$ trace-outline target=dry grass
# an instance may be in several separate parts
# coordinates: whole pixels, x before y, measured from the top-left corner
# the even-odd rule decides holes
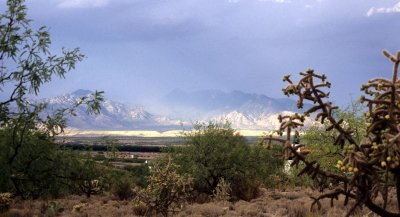
[[[323,200],[321,210],[316,210],[310,211],[312,201],[308,196],[319,194],[309,189],[296,189],[285,191],[278,191],[262,189],[261,196],[248,202],[244,201],[239,201],[234,203],[228,202],[211,202],[200,204],[196,203],[188,204],[181,210],[173,215],[181,217],[187,216],[198,217],[204,216],[211,217],[225,216],[262,217],[318,217],[322,216],[331,217],[344,216],[351,206],[344,207],[343,202],[344,198],[339,198],[339,201],[334,202],[335,207],[331,208],[329,200]],[[5,217],[58,216],[72,217],[91,216],[107,217],[120,216],[127,217],[136,216],[133,202],[129,201],[120,201],[115,197],[108,195],[95,195],[89,199],[83,196],[70,196],[65,198],[45,201],[43,200],[23,200],[16,198],[10,207],[9,211],[0,215]],[[356,217],[366,216],[371,217],[377,216],[366,209],[356,211]],[[394,203],[389,205],[394,207]]]
[[[44,205],[50,201],[36,200],[16,200],[11,206],[10,210],[6,213],[4,213],[4,216],[13,216],[17,217],[34,216],[62,216],[69,217],[92,216],[116,216],[135,216],[133,213],[133,207],[131,203],[126,201],[119,201],[115,198],[108,196],[105,195],[101,196],[93,196],[89,199],[83,196],[71,196],[61,199],[49,200],[56,203],[63,209],[59,212],[49,211],[49,208]]]

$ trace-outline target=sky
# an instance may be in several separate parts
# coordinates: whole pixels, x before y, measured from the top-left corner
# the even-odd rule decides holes
[[[64,47],[71,49],[79,47],[86,57],[64,80],[56,79],[43,87],[41,94],[45,97],[53,96],[73,91],[77,89],[103,90],[108,98],[131,104],[145,104],[151,102],[177,88],[188,91],[208,89],[217,89],[227,91],[239,90],[244,92],[262,94],[277,98],[285,97],[281,90],[285,85],[281,78],[286,74],[295,75],[310,68],[327,75],[333,86],[331,91],[332,98],[337,104],[344,105],[349,103],[351,96],[358,99],[360,86],[370,78],[391,76],[392,65],[382,54],[382,50],[386,49],[393,53],[400,49],[400,0],[182,0],[27,0],[28,16],[36,28],[43,25],[48,27],[52,38],[52,52],[57,53]]]

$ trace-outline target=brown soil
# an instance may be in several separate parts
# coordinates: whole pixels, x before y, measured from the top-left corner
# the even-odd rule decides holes
[[[250,202],[240,201],[234,203],[228,202],[211,202],[200,204],[188,204],[179,211],[172,215],[181,217],[188,216],[198,217],[197,216],[217,217],[222,216],[281,217],[287,216],[292,217],[300,217],[305,216],[312,217],[325,216],[329,217],[344,216],[351,206],[351,202],[346,208],[343,204],[343,198],[339,198],[339,201],[334,200],[334,207],[330,208],[330,200],[323,200],[321,210],[310,210],[312,200],[309,195],[317,195],[320,193],[307,189],[293,189],[289,191],[283,191],[262,189],[262,195]],[[128,201],[119,201],[115,197],[106,195],[95,195],[90,198],[74,195],[62,199],[42,200],[27,200],[15,199],[6,213],[0,214],[0,216],[30,217],[33,216],[59,216],[78,217],[82,216],[111,217],[121,217],[135,216],[132,202]],[[377,216],[365,208],[362,210],[358,210],[355,216],[367,216],[372,217]]]

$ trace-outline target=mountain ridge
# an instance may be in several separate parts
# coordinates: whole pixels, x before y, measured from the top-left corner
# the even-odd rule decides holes
[[[226,92],[218,90],[208,90],[188,92],[179,89],[175,89],[161,99],[161,102],[165,104],[165,108],[172,111],[176,117],[180,119],[179,114],[183,114],[183,117],[187,116],[192,117],[194,116],[198,119],[207,119],[222,113],[228,113],[235,110],[246,115],[255,115],[259,116],[269,114],[274,114],[283,111],[293,111],[298,112],[295,101],[287,98],[278,99],[272,98],[262,94],[248,93],[236,90],[230,92]]]
[[[231,122],[233,128],[247,130],[275,130],[278,126],[277,115],[283,112],[294,112],[299,111],[294,109],[296,104],[294,100],[288,99],[275,99],[262,94],[246,93],[239,91],[226,92],[218,90],[209,90],[190,92],[175,89],[166,95],[161,101],[164,109],[169,112],[162,111],[154,113],[149,112],[142,106],[131,106],[111,100],[106,98],[101,104],[101,111],[99,115],[95,116],[87,114],[84,106],[77,109],[76,116],[68,117],[68,127],[84,130],[156,130],[160,131],[175,130],[181,130],[184,128],[191,128],[192,123],[214,121],[220,122],[227,121]],[[78,101],[80,97],[87,96],[94,92],[84,89],[80,89],[71,93],[42,100],[44,102],[48,103],[49,111],[63,107],[67,107]],[[161,115],[156,113],[164,113]]]

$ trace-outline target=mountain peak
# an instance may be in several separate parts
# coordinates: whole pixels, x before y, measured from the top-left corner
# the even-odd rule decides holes
[[[81,97],[79,96],[85,96],[93,93],[93,91],[83,89],[79,89],[71,93],[71,95],[77,96]]]
[[[271,130],[279,125],[277,114],[283,111],[296,111],[295,106],[295,101],[288,99],[283,100],[271,98],[265,95],[238,91],[225,92],[220,90],[207,90],[188,92],[178,89],[174,89],[165,99],[164,104],[166,112],[161,116],[147,112],[142,106],[129,106],[121,103],[106,99],[101,104],[101,114],[97,116],[89,116],[86,112],[85,107],[80,107],[76,109],[77,116],[69,117],[68,121],[70,126],[78,129],[99,130],[173,130],[182,129],[181,122],[188,126],[190,122],[197,121],[221,121],[228,120],[232,122],[232,126],[237,129],[266,129]],[[57,97],[47,100],[50,109],[64,108],[73,105],[81,97],[93,93],[91,90],[79,89],[72,93]]]

